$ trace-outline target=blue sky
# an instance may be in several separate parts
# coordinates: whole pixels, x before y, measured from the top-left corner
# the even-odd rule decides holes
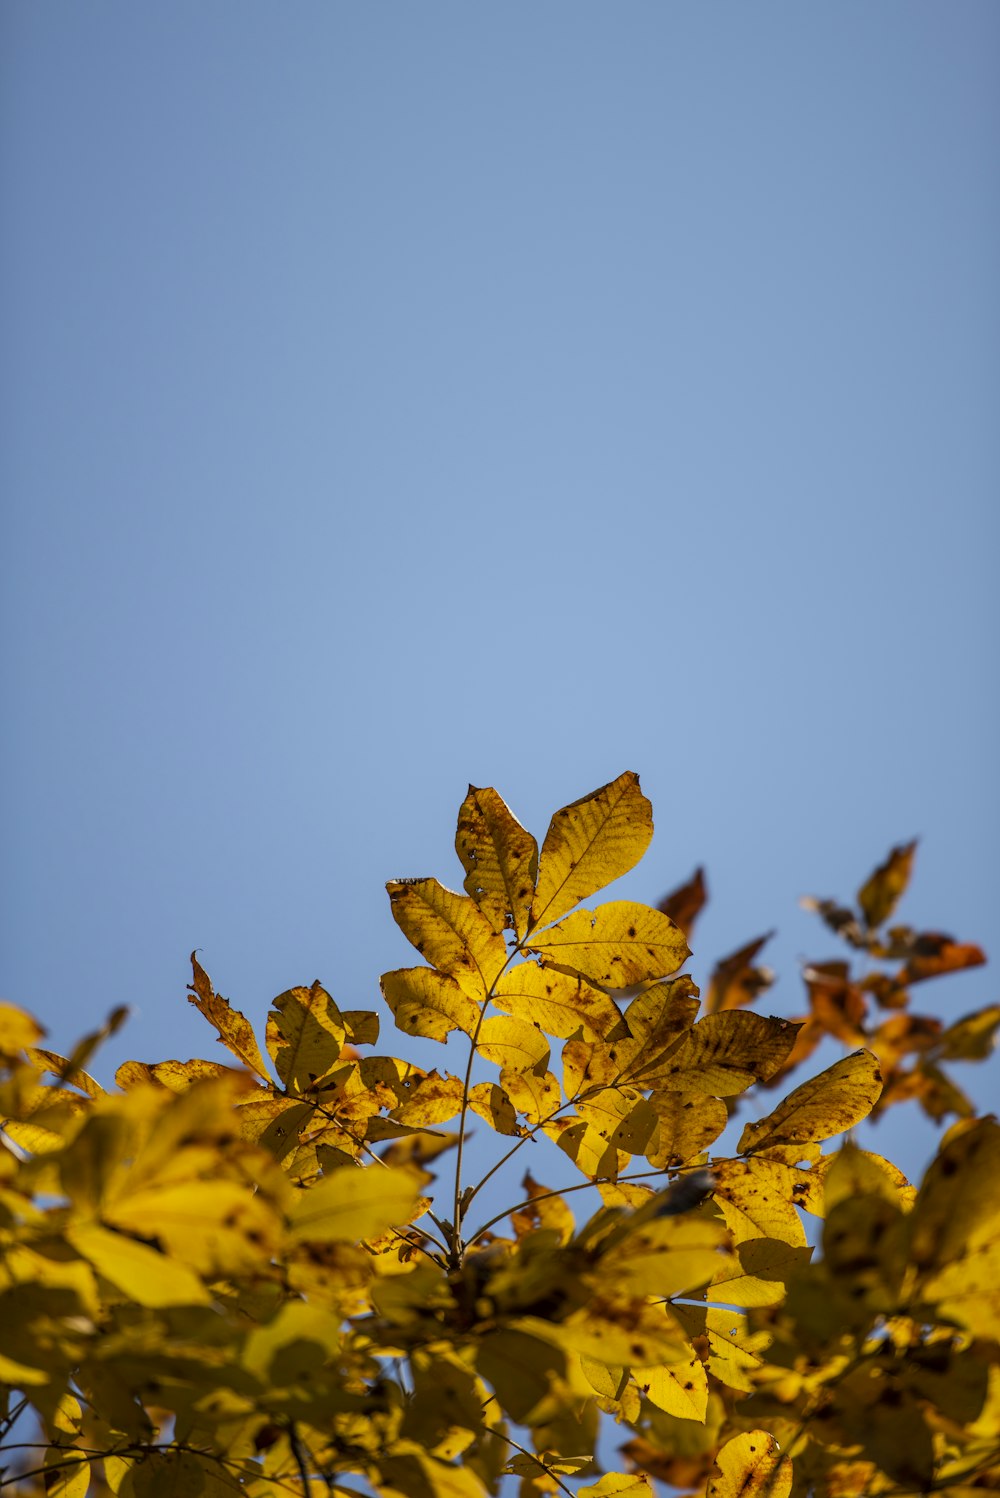
[[[789,1015],[802,1006],[799,959],[835,954],[796,900],[805,892],[848,896],[895,841],[923,839],[905,918],[1000,950],[996,900],[998,716],[996,703],[1000,200],[999,10],[987,0],[866,4],[457,4],[53,4],[8,0],[0,17],[3,564],[3,994],[44,1019],[60,1048],[119,1002],[136,1011],[106,1057],[211,1054],[212,1035],[183,998],[192,946],[222,991],[259,1024],[274,993],[319,976],[346,1008],[374,1002],[379,972],[408,962],[382,886],[402,874],[461,881],[451,842],[466,783],[494,784],[539,835],[554,808],[633,768],[654,804],[658,832],[646,861],[620,892],[652,901],[706,862],[714,898],[697,934],[694,971],[773,925],[780,983],[761,1007]],[[881,1127],[877,1146],[918,1170],[935,1137],[910,1111]],[[989,968],[924,990],[952,1018],[997,998]],[[965,1075],[981,1105],[998,1092],[994,1063]]]

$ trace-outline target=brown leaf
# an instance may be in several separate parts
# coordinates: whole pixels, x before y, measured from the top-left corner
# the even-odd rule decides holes
[[[753,966],[753,960],[774,933],[770,932],[756,939],[718,962],[711,976],[706,1004],[706,1013],[738,1008],[751,1003],[774,982],[774,973],[770,968]]]
[[[700,865],[695,871],[690,880],[665,895],[656,908],[671,919],[679,927],[689,942],[696,919],[707,902],[708,892],[703,869]]]

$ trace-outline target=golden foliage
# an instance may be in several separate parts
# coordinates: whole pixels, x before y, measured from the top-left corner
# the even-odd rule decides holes
[[[109,1092],[84,1069],[122,1011],[63,1056],[41,1046],[43,1027],[12,1004],[0,1004],[0,1478],[14,1495],[270,1498],[314,1490],[408,1498],[482,1498],[516,1482],[521,1498],[578,1491],[584,1498],[649,1498],[655,1480],[714,1498],[969,1493],[1000,1488],[1000,1125],[974,1113],[944,1067],[989,1055],[1000,1020],[996,1004],[947,1026],[909,1011],[912,986],[982,961],[978,947],[898,925],[886,930],[911,875],[915,844],[899,846],[860,888],[855,909],[822,899],[808,904],[868,967],[831,959],[805,967],[809,1012],[796,1022],[754,1011],[772,976],[755,963],[763,937],[716,964],[704,1015],[685,963],[690,931],[707,897],[702,871],[654,908],[622,900],[576,909],[637,863],[652,837],[651,808],[630,772],[554,815],[541,850],[492,788],[470,788],[457,820],[462,894],[430,878],[390,882],[391,912],[422,964],[384,974],[381,990],[398,1031],[459,1049],[459,1076],[377,1053],[378,1014],[340,1008],[318,981],[275,998],[262,1035],[218,993],[194,955],[191,1001],[214,1028],[227,1060],[126,1061]],[[958,1117],[918,1189],[888,1161],[844,1137],[861,1121],[912,1097],[934,1118]],[[503,1211],[489,1215],[481,1192],[526,1145],[550,1150],[551,1186],[525,1172]],[[765,1105],[758,1089],[779,1086],[827,1035],[854,1052]],[[466,1142],[477,1119],[498,1139],[497,1157],[478,1183],[466,1180]],[[624,1472],[601,1473],[595,1449],[602,1415],[625,1425]],[[750,1118],[734,1145],[724,1146],[730,1116],[753,1088]]]

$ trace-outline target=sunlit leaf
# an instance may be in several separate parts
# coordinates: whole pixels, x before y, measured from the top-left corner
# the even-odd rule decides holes
[[[997,1030],[1000,1026],[1000,1005],[991,1005],[957,1021],[944,1031],[936,1049],[943,1060],[986,1060],[995,1050]]]
[[[574,1312],[565,1321],[553,1322],[536,1317],[519,1317],[515,1326],[532,1336],[577,1355],[582,1355],[614,1365],[647,1366],[682,1358],[687,1344],[677,1324],[661,1307],[648,1305],[642,1301],[604,1298],[595,1293],[585,1308]]]
[[[329,994],[316,982],[310,988],[298,987],[286,991],[274,999],[267,1021],[265,1043],[279,1077],[285,1087],[300,1093],[308,1091],[329,1074],[340,1059],[346,1033],[338,1008]]]
[[[517,1122],[517,1111],[507,1091],[496,1083],[481,1083],[473,1085],[469,1093],[469,1108],[486,1120],[495,1131],[504,1135],[516,1135],[521,1131]]]
[[[582,1029],[585,1038],[604,1038],[621,1021],[621,1015],[613,1000],[606,993],[592,987],[580,978],[542,967],[532,961],[518,964],[501,977],[496,987],[494,1002],[497,1007],[520,1019],[535,1023],[549,1035],[566,1039]]]
[[[157,1237],[169,1254],[206,1277],[239,1273],[259,1268],[268,1251],[277,1252],[281,1241],[280,1226],[276,1214],[263,1195],[251,1193],[248,1187],[232,1180],[191,1181],[168,1186],[159,1182],[129,1194],[104,1209],[107,1223],[135,1236]]]
[[[580,1487],[577,1491],[580,1498],[652,1498],[652,1488],[649,1480],[644,1474],[631,1474],[607,1473],[597,1483]]]
[[[190,1001],[217,1030],[219,1040],[245,1066],[263,1080],[269,1080],[269,1075],[252,1028],[241,1012],[232,1008],[227,1000],[213,990],[210,980],[192,951],[193,984],[189,985]]]
[[[685,1164],[703,1151],[722,1133],[728,1121],[728,1113],[724,1103],[716,1097],[670,1089],[654,1092],[649,1101],[657,1122],[642,1152],[650,1164],[661,1169]]]
[[[788,1281],[809,1262],[812,1251],[808,1246],[794,1246],[778,1239],[754,1237],[736,1245],[736,1262],[719,1267],[705,1294],[709,1301],[744,1307],[756,1307],[780,1304],[785,1298]]]
[[[27,1012],[13,1005],[6,1003],[0,1003],[0,1057],[15,1058],[45,1035],[45,1029]]]
[[[755,1158],[749,1161],[735,1159],[718,1163],[713,1169],[715,1181],[714,1196],[737,1243],[753,1237],[778,1239],[794,1246],[804,1246],[806,1241],[804,1229],[794,1203],[792,1171],[776,1163]]]
[[[746,1125],[737,1144],[740,1155],[778,1144],[822,1140],[840,1134],[868,1116],[879,1097],[882,1087],[882,1077],[877,1060],[870,1052],[861,1051],[838,1062],[792,1092],[764,1119]]]
[[[463,1084],[459,1078],[448,1075],[442,1077],[432,1073],[418,1081],[405,1102],[393,1109],[393,1116],[398,1122],[411,1126],[425,1127],[444,1122],[456,1116],[462,1108]]]
[[[589,981],[613,990],[626,989],[635,984],[665,977],[676,970],[690,954],[682,934],[665,915],[648,907],[626,901],[614,901],[598,906],[594,911],[580,910],[532,939],[530,949],[544,964],[581,974]]]
[[[531,928],[554,921],[584,900],[633,868],[643,856],[652,836],[652,807],[639,788],[638,776],[628,771],[614,781],[554,814],[544,841],[539,864],[537,886],[531,913]]]
[[[429,964],[454,978],[462,989],[476,1002],[484,1000],[508,959],[503,937],[496,932],[477,903],[467,895],[460,895],[442,886],[435,878],[391,882],[387,884],[394,919],[408,939]]]
[[[683,1361],[646,1368],[633,1367],[633,1377],[640,1390],[651,1403],[670,1414],[680,1418],[703,1421],[706,1413],[708,1394],[708,1384],[704,1365],[691,1348]]]
[[[733,1437],[723,1445],[716,1456],[715,1471],[708,1484],[707,1498],[787,1498],[791,1491],[793,1474],[790,1460],[782,1457],[774,1437],[764,1430],[754,1430]]]
[[[705,1008],[708,1014],[740,1007],[751,1003],[774,982],[774,975],[771,969],[754,965],[754,958],[775,933],[771,932],[749,943],[716,964],[711,976]]]
[[[878,867],[858,891],[858,902],[869,928],[873,929],[883,924],[891,915],[908,884],[917,845],[915,841],[894,847],[883,864]]]
[[[397,1027],[407,1033],[444,1042],[451,1030],[460,1030],[470,1036],[474,1035],[479,1016],[478,1008],[454,979],[429,968],[411,968],[387,972],[381,976],[381,991],[394,1017]]]
[[[391,1226],[398,1226],[407,1223],[418,1198],[418,1189],[409,1170],[375,1166],[361,1168],[345,1167],[334,1172],[300,1195],[289,1213],[290,1237],[293,1242],[353,1241],[370,1238]]]
[[[733,1010],[706,1016],[695,1024],[674,1047],[649,1065],[635,1070],[636,1079],[658,1087],[675,1087],[688,1092],[703,1092],[718,1096],[737,1095],[756,1081],[765,1080],[780,1069],[792,1048],[798,1027],[789,1021],[740,1010]]]
[[[481,1025],[476,1046],[477,1052],[486,1059],[503,1068],[505,1075],[530,1071],[544,1071],[549,1057],[549,1044],[544,1034],[528,1021],[500,1015],[487,1018]]]
[[[722,1224],[708,1217],[684,1215],[645,1222],[600,1257],[600,1274],[603,1281],[614,1286],[620,1293],[669,1297],[706,1286],[726,1265],[735,1262],[724,1251],[728,1235]]]
[[[501,1071],[500,1083],[516,1110],[525,1117],[530,1124],[536,1124],[552,1115],[562,1102],[562,1096],[557,1079],[550,1071],[541,1076],[532,1071],[522,1073]]]
[[[110,1231],[91,1221],[70,1225],[66,1235],[69,1242],[99,1273],[140,1306],[157,1307],[208,1304],[210,1297],[198,1275],[186,1265],[131,1237]]]
[[[519,939],[526,935],[538,864],[538,853],[536,841],[520,824],[494,789],[470,787],[459,813],[455,849],[466,873],[465,890],[478,903],[496,932],[512,926]]]

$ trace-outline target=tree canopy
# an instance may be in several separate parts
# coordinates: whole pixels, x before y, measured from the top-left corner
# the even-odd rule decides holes
[[[583,1498],[641,1498],[657,1482],[712,1498],[943,1494],[966,1498],[1000,1486],[1000,1125],[977,1115],[950,1068],[989,1055],[1000,1020],[997,1004],[948,1025],[911,1003],[927,981],[984,962],[979,947],[893,922],[912,869],[914,844],[896,847],[847,904],[808,900],[846,955],[805,965],[806,1012],[795,1021],[761,1012],[769,981],[758,938],[716,964],[704,998],[683,969],[706,888],[701,872],[654,907],[619,898],[581,907],[642,859],[654,826],[636,774],[628,773],[554,814],[540,849],[494,789],[469,787],[456,828],[463,892],[426,877],[389,883],[390,912],[421,961],[382,975],[383,1000],[401,1034],[443,1043],[455,1073],[379,1051],[379,1013],[341,1007],[318,981],[275,997],[262,1034],[218,992],[194,954],[190,999],[216,1033],[225,1059],[126,1061],[108,1091],[86,1070],[103,1040],[124,1022],[121,1009],[65,1057],[45,1048],[41,1023],[14,1005],[0,1005],[0,1484],[14,1494],[281,1498],[316,1491],[408,1498],[482,1498],[516,1484],[522,1498],[579,1491]],[[918,1106],[944,1126],[939,1151],[919,1185],[851,1136],[856,1125],[897,1105]],[[468,1140],[473,1122],[496,1139],[491,1165],[470,1180]],[[828,1036],[848,1052],[817,1074],[796,1073]]]

